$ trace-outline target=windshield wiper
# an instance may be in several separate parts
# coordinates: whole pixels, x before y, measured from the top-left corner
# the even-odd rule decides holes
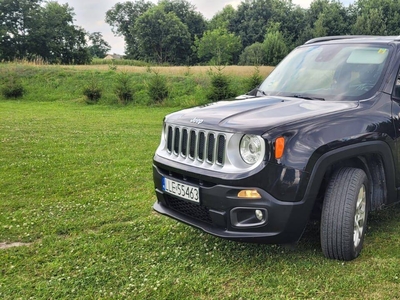
[[[308,100],[316,100],[325,101],[325,98],[316,97],[312,97],[300,95],[291,95],[293,96],[288,96],[291,97],[298,98]]]

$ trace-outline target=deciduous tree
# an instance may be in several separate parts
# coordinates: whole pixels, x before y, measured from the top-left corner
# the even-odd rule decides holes
[[[314,0],[311,4],[308,11],[309,15],[310,23],[314,28],[314,37],[327,35],[329,36],[350,34],[350,28],[350,17],[347,10],[342,3],[335,0]]]
[[[268,29],[263,43],[265,51],[265,63],[268,65],[275,66],[288,54],[288,49],[286,45],[285,40],[281,32],[279,31],[280,25],[279,23],[272,23]]]
[[[231,24],[235,18],[236,12],[232,5],[228,5],[224,7],[222,11],[217,12],[210,21],[208,25],[208,30],[213,30],[221,28],[225,29],[229,31],[232,29]]]
[[[146,12],[155,5],[150,1],[138,0],[135,1],[128,1],[120,3],[115,4],[111,9],[106,12],[106,16],[105,20],[112,28],[112,30],[116,35],[124,37],[126,48],[125,53],[128,58],[135,59],[140,59],[140,53],[138,48],[138,44],[137,37],[133,29],[137,20]]]
[[[240,56],[239,64],[242,65],[256,65],[254,66],[263,65],[265,62],[265,48],[263,44],[258,42],[246,47]]]
[[[369,11],[362,14],[363,15],[358,16],[356,22],[353,27],[353,33],[360,35],[383,35],[387,34],[387,28],[382,9],[370,9]]]
[[[102,34],[99,32],[94,32],[90,34],[89,35],[89,39],[91,44],[89,48],[90,53],[93,57],[104,58],[111,49],[111,47],[108,42],[104,40]]]
[[[220,28],[210,31],[206,31],[204,35],[201,39],[197,39],[195,42],[197,49],[198,57],[204,61],[209,62],[213,64],[220,65],[230,64],[236,61],[237,56],[240,52],[242,48],[240,37],[239,37],[232,33],[230,33],[225,29]]]
[[[353,27],[353,34],[369,34],[392,35],[399,35],[400,13],[400,0],[358,0],[355,4],[356,9],[355,10],[357,19]]]
[[[29,49],[29,45],[33,42],[30,34],[32,33],[37,19],[40,18],[40,5],[43,0],[21,0],[17,1],[13,0],[2,0],[0,3],[0,32],[2,33],[0,36],[0,54],[2,55],[0,59],[9,60],[27,58],[35,54]]]
[[[67,4],[61,5],[54,1],[47,2],[43,7],[41,0],[2,0],[0,3],[0,29],[3,33],[1,37],[0,48],[0,59],[9,60],[26,58],[29,59],[40,57],[51,63],[61,63],[65,64],[78,63],[87,63],[90,59],[85,38],[85,31],[73,24],[73,18],[74,14],[73,9]]]
[[[161,0],[158,5],[162,7],[166,13],[174,13],[185,26],[186,24],[190,37],[190,44],[193,45],[196,37],[201,37],[206,29],[206,22],[202,14],[197,11],[195,6],[188,1],[184,0]],[[191,47],[187,47],[187,52],[176,53],[177,56],[176,61],[187,64],[193,64],[197,62],[197,57],[195,52],[193,52]]]
[[[268,21],[272,17],[273,13],[273,2],[281,0],[244,0],[238,7],[232,25],[234,31],[241,39],[243,46],[246,47],[256,42],[262,42],[264,38],[265,33]]]
[[[88,63],[91,59],[86,40],[86,34],[85,30],[73,24],[74,10],[67,4],[60,5],[58,2],[50,1],[41,9],[40,18],[36,19],[35,27],[31,34],[32,40],[35,41],[32,46],[36,54],[51,63],[72,64],[83,64]]]
[[[149,10],[138,19],[134,28],[136,35],[139,48],[141,55],[149,60],[161,63],[169,62],[171,63],[180,64],[184,63],[185,57],[182,57],[181,53],[190,53],[191,40],[189,31],[187,26],[181,22],[174,12],[165,12],[162,6],[158,6]]]

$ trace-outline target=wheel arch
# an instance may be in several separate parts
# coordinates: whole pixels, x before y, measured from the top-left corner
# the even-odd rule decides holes
[[[341,147],[327,152],[320,157],[312,167],[312,171],[310,179],[311,184],[307,188],[307,194],[312,195],[315,200],[314,207],[321,204],[323,194],[326,188],[327,182],[334,172],[342,167],[354,167],[362,169],[367,175],[368,179],[371,183],[371,201],[370,206],[371,210],[376,210],[383,206],[397,201],[397,192],[395,182],[395,170],[393,156],[390,148],[384,141],[370,141]]]

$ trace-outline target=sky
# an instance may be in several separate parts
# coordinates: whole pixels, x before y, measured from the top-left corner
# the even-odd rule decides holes
[[[111,28],[105,21],[106,12],[119,2],[125,2],[125,0],[56,0],[61,4],[68,3],[70,7],[74,8],[75,16],[74,20],[74,25],[80,26],[90,33],[95,32],[101,32],[104,39],[109,43],[112,48],[109,53],[124,54],[124,41],[122,37],[117,37],[112,33]],[[230,4],[235,7],[236,7],[243,1],[239,0],[189,0],[206,19],[211,19],[217,12],[222,10],[225,6]],[[312,0],[292,0],[293,3],[305,8],[308,8]],[[355,1],[353,0],[342,0],[341,2],[346,5]],[[157,4],[158,0],[149,0]]]

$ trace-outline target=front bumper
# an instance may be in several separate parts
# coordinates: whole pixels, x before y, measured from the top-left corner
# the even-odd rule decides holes
[[[158,212],[195,227],[215,236],[232,240],[247,242],[282,244],[294,243],[299,240],[308,222],[312,207],[311,201],[286,202],[278,200],[262,189],[255,187],[262,199],[244,199],[237,196],[240,190],[250,188],[239,185],[241,181],[229,181],[229,184],[207,184],[200,180],[197,185],[200,189],[200,204],[181,199],[164,192],[162,186],[162,178],[165,177],[184,182],[180,179],[174,178],[174,173],[166,171],[153,164],[153,174],[157,199],[153,207]],[[256,218],[256,211],[261,212],[263,216],[262,220]],[[194,174],[199,179],[203,176],[199,174]]]

